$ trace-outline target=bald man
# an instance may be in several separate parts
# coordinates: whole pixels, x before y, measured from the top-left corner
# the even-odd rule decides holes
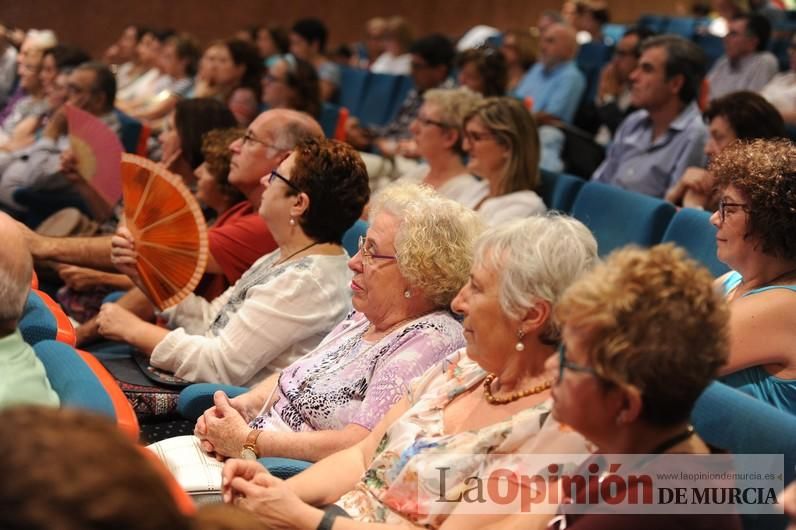
[[[576,65],[574,61],[578,48],[574,29],[559,22],[548,27],[542,35],[540,43],[540,59],[521,80],[515,92],[516,96],[523,98],[530,97],[533,101],[533,112],[538,115],[543,114],[548,115],[568,123],[572,122],[586,86],[585,78]]]
[[[42,364],[31,347],[24,341],[18,329],[18,325],[30,288],[32,273],[32,259],[27,249],[21,233],[13,220],[4,213],[0,213],[0,238],[5,246],[0,258],[0,337],[0,408],[12,405],[25,403],[58,406],[60,400],[51,387]]]

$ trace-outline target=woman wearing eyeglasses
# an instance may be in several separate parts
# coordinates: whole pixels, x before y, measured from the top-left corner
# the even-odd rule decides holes
[[[543,453],[585,453],[584,438],[551,419],[550,389],[554,375],[544,368],[546,359],[553,354],[560,334],[550,315],[562,291],[597,260],[597,241],[580,221],[561,216],[536,216],[490,229],[477,241],[470,277],[451,305],[462,316],[466,348],[452,354],[443,364],[431,368],[411,385],[408,392],[361,443],[332,455],[284,483],[271,476],[256,462],[229,461],[224,469],[226,500],[254,512],[267,527],[294,528],[367,528],[363,523],[386,523],[391,528],[406,528],[406,524],[426,528],[481,529],[493,518],[456,512],[458,494],[472,486],[471,476],[486,477],[483,456]],[[437,470],[427,474],[433,464],[448,469],[443,493]],[[347,527],[344,519],[333,520],[340,508],[353,519]],[[452,501],[442,506],[435,502],[441,492]],[[335,503],[337,512],[315,508]]]
[[[402,177],[400,181],[422,183],[430,186],[442,195],[470,207],[483,193],[483,184],[469,172],[463,163],[464,150],[462,148],[463,132],[462,125],[464,117],[482,100],[481,96],[467,89],[430,89],[423,94],[423,103],[416,117],[409,126],[417,151],[425,162]]]
[[[360,251],[348,261],[354,274],[350,284],[354,309],[314,350],[244,394],[229,401],[222,392],[216,392],[215,405],[200,417],[195,430],[206,451],[222,456],[238,457],[246,446],[249,457],[278,456],[315,461],[364,439],[392,405],[405,394],[411,380],[463,345],[461,326],[447,309],[452,298],[468,277],[474,239],[480,231],[480,222],[474,213],[417,185],[389,187],[372,204],[370,229],[360,241]],[[268,188],[275,194],[264,198],[264,208],[277,208],[282,199],[276,188],[288,185],[277,175]],[[290,172],[290,158],[279,170]]]
[[[187,380],[242,385],[250,385],[283,368],[316,347],[320,340],[350,311],[348,257],[340,244],[343,234],[358,218],[369,197],[365,167],[354,150],[337,142],[312,140],[301,142],[271,175],[265,176],[260,211],[278,247],[255,262],[232,287],[211,301],[192,295],[163,313],[171,330],[142,321],[132,314],[106,304],[99,314],[99,331],[104,336],[129,343],[150,358],[151,364]],[[120,230],[113,239],[112,258],[115,265],[137,282],[135,245],[128,231]]]
[[[464,118],[464,148],[469,156],[467,169],[483,179],[482,193],[470,206],[477,210],[485,221],[491,225],[544,212],[546,208],[542,200],[535,191],[539,184],[540,142],[535,120],[519,100],[508,97],[486,98]]]
[[[792,309],[796,299],[796,170],[796,145],[786,140],[756,140],[752,142],[733,144],[718,154],[710,166],[710,171],[718,179],[719,207],[710,219],[717,229],[717,257],[734,271],[717,280],[730,305],[731,318],[730,358],[722,370],[724,382],[790,413],[796,413],[796,313]]]
[[[554,312],[561,325],[563,346],[547,365],[559,374],[552,390],[552,417],[578,431],[596,447],[596,455],[583,463],[582,476],[600,474],[601,479],[564,492],[558,514],[548,528],[587,529],[641,528],[741,528],[737,515],[683,515],[670,508],[653,515],[633,513],[634,506],[624,502],[627,481],[613,480],[613,499],[619,499],[618,505],[593,501],[606,493],[601,484],[611,473],[611,464],[623,463],[613,468],[623,477],[655,475],[655,470],[672,473],[708,471],[714,461],[689,460],[690,468],[658,456],[663,454],[708,455],[714,452],[694,431],[688,421],[695,402],[727,358],[728,311],[713,287],[710,273],[672,245],[660,245],[650,249],[628,248],[615,252],[566,290]],[[645,455],[638,460],[629,457],[606,461],[599,455],[635,455]],[[598,472],[585,471],[596,464]]]

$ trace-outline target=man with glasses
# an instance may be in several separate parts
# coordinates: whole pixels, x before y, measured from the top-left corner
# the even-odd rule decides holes
[[[766,50],[771,33],[771,24],[764,16],[756,14],[745,14],[734,17],[729,23],[727,34],[724,38],[725,55],[719,58],[707,76],[710,86],[710,100],[714,99],[730,93],[744,90],[759,91],[769,82],[778,71],[778,62],[776,57]]]

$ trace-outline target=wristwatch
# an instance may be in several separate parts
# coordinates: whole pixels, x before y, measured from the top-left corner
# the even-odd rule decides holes
[[[240,458],[246,460],[257,460],[259,456],[258,453],[256,443],[258,438],[263,431],[258,429],[252,429],[249,433],[244,443],[243,448],[240,454]]]

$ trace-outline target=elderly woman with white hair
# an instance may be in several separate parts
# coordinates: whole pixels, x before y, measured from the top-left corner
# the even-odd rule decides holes
[[[335,529],[371,527],[362,523],[384,523],[396,528],[411,524],[428,528],[483,528],[488,518],[457,513],[455,500],[446,503],[451,513],[439,513],[438,495],[470,488],[472,477],[490,469],[480,457],[517,454],[586,452],[584,438],[552,420],[550,390],[554,375],[545,370],[545,360],[554,353],[560,334],[550,315],[562,292],[597,260],[597,243],[587,228],[577,220],[561,216],[536,216],[492,228],[478,240],[469,280],[453,301],[452,307],[464,317],[466,348],[451,355],[443,367],[436,366],[425,373],[361,443],[327,458],[284,483],[271,476],[255,462],[229,461],[224,468],[225,499],[254,512],[270,528],[332,528],[335,510],[314,507],[335,504],[354,520],[336,519]],[[431,455],[436,466],[442,458],[448,474],[442,487],[435,469],[436,484],[423,480]]]
[[[447,307],[466,280],[470,269],[473,244],[482,227],[476,214],[422,186],[411,185],[389,187],[373,201],[368,234],[360,239],[359,252],[350,259],[353,312],[325,337],[318,347],[247,393],[230,400],[220,391],[215,394],[215,405],[199,419],[195,431],[205,450],[223,456],[238,456],[247,448],[249,456],[281,456],[315,461],[364,439],[383,416],[404,393],[410,381],[463,345],[461,327]]]

